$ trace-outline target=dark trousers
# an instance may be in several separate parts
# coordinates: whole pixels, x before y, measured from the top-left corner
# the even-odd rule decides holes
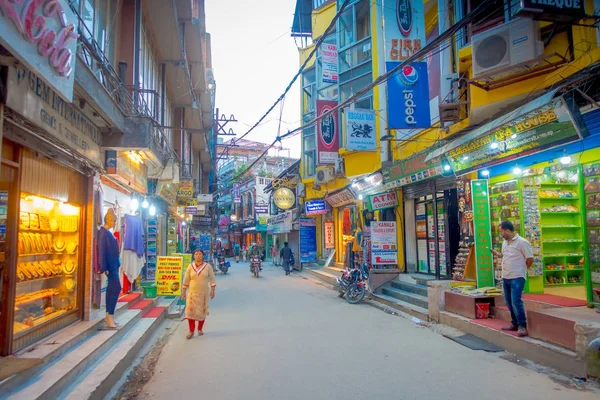
[[[108,314],[114,315],[116,307],[121,290],[121,285],[119,277],[119,271],[120,270],[116,269],[108,272],[108,283],[106,291],[106,310]]]
[[[282,264],[286,272],[291,272],[291,266],[290,259],[283,259],[282,262]]]
[[[504,296],[506,305],[511,314],[512,323],[514,326],[526,328],[527,324],[525,308],[522,299],[522,295],[525,285],[525,278],[517,278],[513,279],[503,279]]]

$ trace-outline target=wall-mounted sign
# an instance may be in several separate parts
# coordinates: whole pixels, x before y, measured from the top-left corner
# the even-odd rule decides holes
[[[156,263],[156,281],[157,295],[162,296],[177,296],[181,294],[181,290],[183,270],[183,257],[176,257],[158,256]]]
[[[474,218],[473,222],[474,226],[476,266],[477,272],[477,287],[491,287],[495,285],[494,278],[493,259],[492,254],[489,250],[492,246],[490,216],[490,212],[488,192],[488,181],[484,179],[471,180],[471,189]]]
[[[368,208],[372,211],[389,208],[396,207],[398,206],[398,201],[396,192],[390,192],[386,193],[383,193],[375,195],[368,196]]]
[[[334,222],[332,221],[326,221],[324,224],[324,245],[325,249],[333,249],[335,248],[334,229]]]
[[[212,217],[210,216],[198,216],[196,220],[197,220],[200,225],[205,226],[211,226],[212,224]]]
[[[513,7],[518,15],[532,16],[539,20],[548,21],[564,21],[569,17],[578,19],[586,17],[585,4],[585,0],[521,0]]]
[[[375,112],[371,110],[368,110],[345,108],[346,122],[346,140],[345,147],[349,150],[375,151],[377,147],[375,125]]]
[[[57,94],[69,102],[73,101],[74,72],[76,61],[76,52],[78,35],[76,27],[77,19],[71,9],[67,0],[41,1],[11,1],[5,0],[0,2],[0,44],[7,49],[22,63],[41,77],[54,89],[51,94],[45,90],[43,96],[53,96]],[[33,85],[32,90],[36,92],[41,89]]]
[[[300,262],[303,263],[312,262],[316,261],[317,257],[316,230],[316,220],[311,218],[301,218],[299,222],[299,230],[300,244],[299,242]]]
[[[325,85],[330,84],[338,84],[338,53],[337,44],[324,43],[321,47],[321,83]]]
[[[184,198],[189,198],[193,197],[194,185],[193,181],[189,180],[181,180],[179,186],[177,193],[177,197]]]
[[[442,174],[443,169],[440,160],[436,159],[426,162],[425,160],[430,152],[423,152],[394,163],[392,166],[383,168],[383,177],[385,185],[388,189],[395,188],[434,177]]]
[[[467,141],[445,152],[454,172],[462,174],[510,160],[524,157],[534,152],[553,147],[579,139],[579,133],[573,122],[570,112],[565,103],[564,99],[560,97],[539,108],[476,138],[466,138]]]
[[[325,199],[329,205],[333,208],[341,207],[350,204],[354,203],[355,197],[353,193],[346,188],[334,194],[328,195]]]
[[[429,100],[429,92],[427,62],[416,62],[405,66],[387,80],[388,96],[388,129],[406,129],[427,128],[431,126],[431,120]],[[386,64],[387,72],[398,66],[401,62],[389,62]]]
[[[146,194],[148,189],[147,174],[147,167],[144,163],[138,162],[129,157],[125,151],[121,151],[107,150],[105,153],[105,166],[107,173],[114,179],[118,181],[123,185],[131,188],[137,192],[142,194]]]
[[[417,52],[423,47],[426,39],[425,22],[424,2],[419,0],[395,0],[397,1],[386,2],[383,12],[385,32],[385,43],[386,61],[404,61]]]
[[[101,143],[101,133],[97,126],[75,105],[67,102],[53,90],[38,76],[32,72],[22,67],[8,67],[7,90],[8,94],[6,105],[26,118],[70,149],[75,151],[97,166],[104,166],[100,147]],[[0,11],[4,2],[0,1]],[[0,28],[4,22],[0,22]]]
[[[198,194],[197,197],[197,202],[200,203],[212,203],[213,201],[213,195],[211,194]]]
[[[287,233],[292,230],[293,214],[291,210],[268,218],[267,221],[267,229],[269,234]]]
[[[184,214],[191,215],[197,215],[198,213],[198,208],[194,206],[188,206],[184,208]]]
[[[339,132],[337,112],[332,112],[317,122],[317,141],[318,165],[335,164],[338,155],[339,147]],[[337,106],[337,101],[316,100],[317,116],[320,117]]]
[[[237,183],[233,183],[232,194],[234,201],[234,203],[239,204],[241,204],[241,191],[240,184],[236,182]]]
[[[295,195],[293,191],[287,188],[283,187],[276,190],[273,194],[273,200],[278,208],[283,210],[287,210],[295,206]]]
[[[364,179],[357,180],[351,185],[351,189],[357,198],[361,193],[363,196],[377,193],[381,191],[381,185],[383,182],[383,177],[382,173],[378,172],[372,175],[371,175]]]
[[[156,193],[168,203],[171,205],[175,205],[176,203],[177,192],[178,188],[178,184],[167,182],[159,182],[157,186]]]
[[[284,187],[292,189],[296,188],[298,184],[298,179],[295,177],[291,178],[287,177],[282,177],[284,178],[278,178],[273,180],[271,184],[271,185],[274,189],[278,189]]]
[[[398,264],[398,256],[397,239],[396,222],[374,222],[371,223],[371,243],[372,263],[375,265],[394,265]]]
[[[326,214],[328,211],[326,202],[323,200],[315,200],[311,201],[307,201],[305,204],[305,214],[308,215],[315,215]]]
[[[269,214],[269,205],[267,204],[255,204],[254,206],[255,214]]]

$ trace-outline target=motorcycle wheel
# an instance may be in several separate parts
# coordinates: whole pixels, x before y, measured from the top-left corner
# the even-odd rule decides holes
[[[254,270],[254,274],[256,278],[259,278],[259,271],[260,271],[258,267],[255,267]]]
[[[348,289],[345,296],[348,303],[352,304],[356,304],[362,301],[364,298],[366,294],[366,290],[364,286],[359,286],[355,284],[352,284]]]

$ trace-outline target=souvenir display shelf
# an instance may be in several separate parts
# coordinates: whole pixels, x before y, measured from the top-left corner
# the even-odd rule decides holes
[[[586,209],[587,241],[589,248],[589,263],[591,271],[591,282],[594,287],[600,287],[600,162],[596,162],[583,165],[583,195]],[[598,302],[600,299],[594,293],[594,301]]]
[[[14,327],[14,337],[19,337],[40,326],[72,310],[77,308],[77,277],[80,239],[79,228],[81,208],[73,205],[24,193],[21,197],[18,242],[17,282],[16,287]]]

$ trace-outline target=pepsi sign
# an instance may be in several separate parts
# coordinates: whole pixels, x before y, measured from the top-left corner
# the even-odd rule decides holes
[[[409,129],[426,128],[431,126],[431,120],[429,102],[429,93],[427,67],[427,62],[416,62],[405,66],[387,81],[388,89],[388,129]],[[389,72],[401,63],[395,62],[388,62],[386,66]]]

